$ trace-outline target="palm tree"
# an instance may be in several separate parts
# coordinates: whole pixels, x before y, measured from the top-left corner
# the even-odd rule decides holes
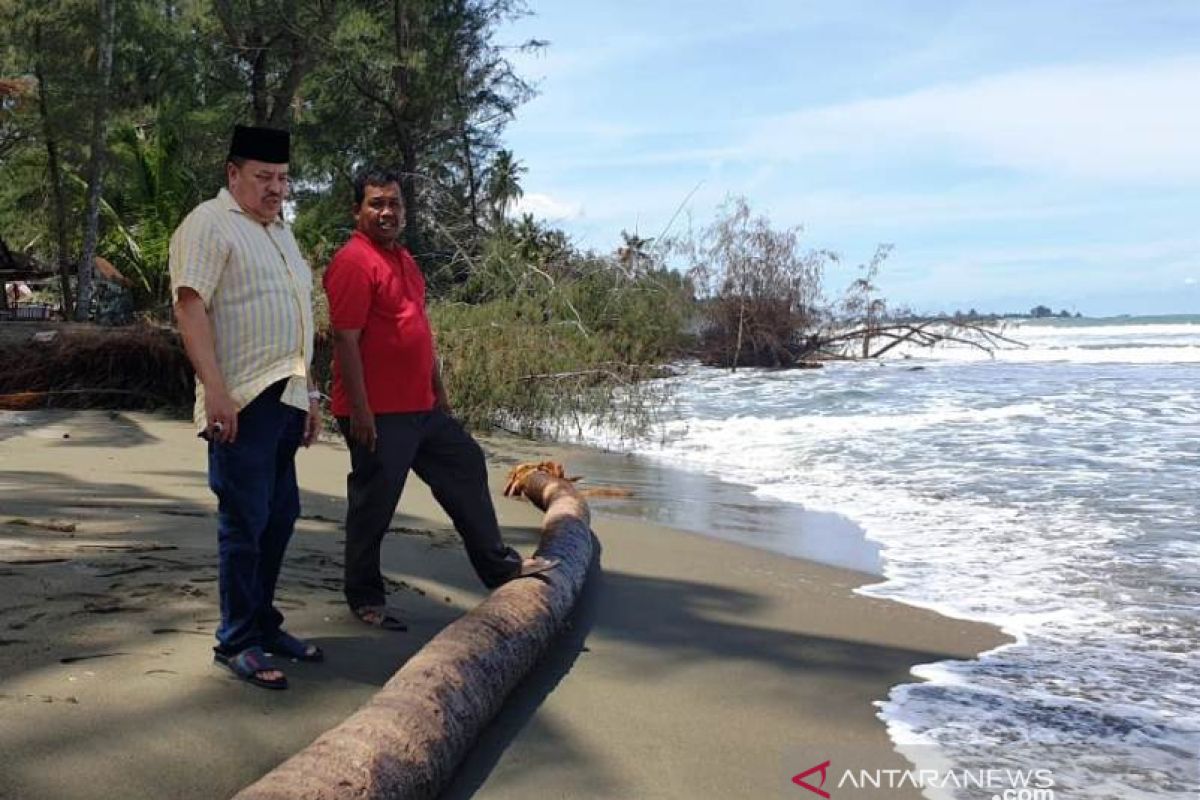
[[[525,194],[520,184],[520,177],[528,169],[514,158],[512,151],[501,149],[497,153],[487,173],[486,184],[487,197],[492,209],[494,223],[498,227],[506,216],[511,205]]]
[[[622,228],[621,234],[624,244],[617,249],[616,257],[618,261],[630,277],[635,277],[653,262],[653,257],[647,248],[654,242],[654,238],[641,238],[636,231],[631,234]]]
[[[114,134],[114,156],[121,167],[121,181],[115,181],[109,192],[109,202],[102,202],[101,209],[110,225],[106,247],[125,275],[132,278],[139,305],[152,308],[169,302],[168,250],[171,234],[186,214],[200,200],[197,180],[182,158],[185,146],[181,132],[184,121],[174,110],[160,109],[153,124],[120,126]]]

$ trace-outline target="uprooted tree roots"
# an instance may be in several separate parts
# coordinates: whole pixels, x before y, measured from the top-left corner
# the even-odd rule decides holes
[[[83,325],[61,325],[46,328],[46,337],[7,337],[0,345],[0,409],[19,410],[47,407],[87,408],[189,408],[194,397],[192,372],[177,333],[169,328],[142,325],[112,329]]]

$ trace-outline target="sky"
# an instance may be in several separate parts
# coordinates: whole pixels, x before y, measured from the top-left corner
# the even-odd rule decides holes
[[[806,247],[834,250],[842,259],[825,274],[828,293],[839,293],[881,242],[896,247],[877,280],[889,302],[929,313],[963,310],[1026,311],[1039,303],[1088,315],[1200,313],[1200,0],[905,1],[703,0],[529,0],[531,14],[501,31],[506,44],[536,38],[551,42],[540,54],[513,54],[519,73],[535,84],[540,94],[519,109],[504,138],[526,169],[520,208],[566,230],[580,247],[613,252],[623,229],[648,237],[704,227],[729,197],[741,195],[778,228],[802,225]]]

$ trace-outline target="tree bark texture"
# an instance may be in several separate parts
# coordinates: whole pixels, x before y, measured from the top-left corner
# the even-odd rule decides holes
[[[444,629],[406,663],[363,708],[270,773],[238,794],[234,800],[404,800],[434,797],[447,784],[485,726],[500,709],[508,694],[538,661],[565,622],[581,590],[595,550],[588,505],[557,465],[524,465],[514,470],[506,494],[524,494],[545,512],[538,554],[560,561],[558,568],[539,576],[511,581],[493,592],[483,603]],[[548,473],[538,468],[556,466]]]
[[[59,161],[58,138],[51,119],[48,94],[47,73],[44,67],[45,44],[40,24],[35,30],[35,45],[37,56],[34,73],[38,83],[38,107],[43,129],[45,147],[47,154],[47,169],[50,183],[56,248],[56,259],[61,285],[64,319],[72,319],[74,306],[67,249],[66,216],[66,202],[63,191],[61,166]]]
[[[115,12],[116,0],[100,0],[100,43],[97,65],[96,95],[93,102],[93,112],[84,225],[83,248],[78,270],[77,304],[75,317],[79,321],[85,321],[90,317],[94,282],[95,258],[98,237],[100,202],[103,189],[106,151],[107,110],[112,71],[115,30]]]

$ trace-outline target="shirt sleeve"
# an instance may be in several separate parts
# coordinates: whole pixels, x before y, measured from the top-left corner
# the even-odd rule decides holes
[[[181,288],[191,288],[200,296],[206,307],[210,306],[231,251],[230,245],[213,220],[204,214],[194,213],[188,216],[172,236],[169,249],[169,266],[173,296],[177,299]]]
[[[365,327],[371,303],[372,291],[372,282],[365,263],[339,252],[334,258],[324,275],[323,284],[328,299],[330,320],[334,330],[358,330]]]

